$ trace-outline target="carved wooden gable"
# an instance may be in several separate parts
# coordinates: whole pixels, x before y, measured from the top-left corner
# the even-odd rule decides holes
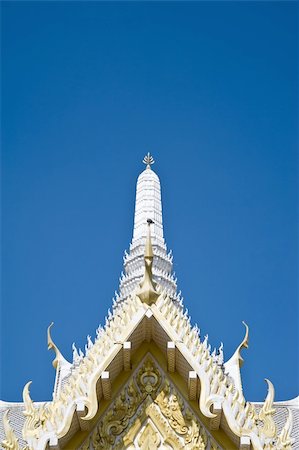
[[[79,448],[83,450],[134,449],[142,450],[171,449],[202,450],[206,449],[217,450],[221,448],[197,417],[176,387],[157,363],[150,353],[143,360],[132,376],[103,414],[97,424]]]

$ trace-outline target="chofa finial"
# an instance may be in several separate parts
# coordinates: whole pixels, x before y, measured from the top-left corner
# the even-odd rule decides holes
[[[149,152],[148,152],[146,156],[144,157],[143,162],[145,165],[146,163],[146,168],[149,168],[150,170],[150,166],[155,162],[153,158]]]
[[[244,360],[241,355],[241,351],[244,347],[245,348],[247,349],[249,345],[249,328],[245,321],[242,321],[243,326],[244,324],[245,330],[245,335],[242,341],[237,348],[235,352],[238,358],[240,368],[241,367],[243,366]]]
[[[146,303],[149,305],[156,302],[156,301],[160,294],[156,291],[157,285],[153,278],[152,274],[153,256],[154,258],[151,239],[151,224],[154,223],[152,219],[147,219],[147,234],[145,246],[144,258],[145,266],[145,270],[143,279],[140,284],[137,293],[142,302]]]
[[[52,349],[55,353],[55,358],[52,363],[53,367],[56,369],[57,369],[59,360],[60,362],[64,362],[68,364],[69,364],[62,355],[55,343],[53,341],[51,335],[51,329],[54,324],[53,321],[49,326],[47,330],[47,338],[48,350]]]

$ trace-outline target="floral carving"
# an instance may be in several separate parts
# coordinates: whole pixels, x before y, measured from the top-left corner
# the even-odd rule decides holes
[[[162,413],[168,420],[169,424],[178,434],[184,438],[185,444],[189,444],[192,449],[204,450],[206,446],[207,436],[204,430],[200,426],[194,415],[189,408],[185,408],[184,402],[175,389],[166,379],[162,390],[157,397],[155,401],[159,407]]]
[[[149,357],[128,384],[121,392],[114,402],[111,408],[106,412],[88,440],[88,444],[81,448],[89,448],[89,441],[95,450],[100,450],[124,448],[124,441],[133,443],[134,437],[139,431],[144,419],[151,417],[163,436],[163,428],[165,436],[173,436],[171,440],[176,442],[175,448],[184,448],[190,450],[205,450],[208,440],[207,434],[190,409],[186,407],[183,399],[167,379],[163,379],[158,368]],[[151,423],[147,422],[138,439],[139,449],[151,448],[153,450],[159,447],[162,440]],[[123,434],[127,434],[130,428],[130,438],[126,438]]]
[[[136,381],[141,392],[143,394],[151,395],[156,392],[161,382],[161,375],[157,367],[153,363],[149,358],[138,372]]]
[[[139,405],[142,400],[142,396],[137,390],[133,379],[128,386],[123,390],[116,400],[113,406],[104,417],[95,431],[92,436],[92,442],[95,449],[103,449],[110,448],[114,444],[117,436],[118,436],[127,428],[130,418],[134,416]]]

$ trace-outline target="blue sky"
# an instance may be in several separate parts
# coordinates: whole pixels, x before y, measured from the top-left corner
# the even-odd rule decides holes
[[[242,319],[250,326],[250,348],[243,353],[245,361],[242,371],[246,398],[262,401],[266,394],[265,376],[274,383],[278,401],[298,395],[298,201],[297,193],[298,105],[298,4],[294,2],[194,2],[188,3],[8,2],[2,4],[2,305],[1,399],[19,401],[25,382],[33,380],[31,393],[34,400],[50,399],[54,383],[53,354],[47,351],[46,328],[54,320],[53,338],[66,358],[71,358],[71,342],[83,348],[88,334],[94,336],[96,327],[103,322],[118,284],[123,253],[131,241],[136,177],[143,169],[141,161],[145,153],[152,152],[156,161],[154,168],[161,178],[166,242],[174,253],[175,272],[193,323],[197,322],[214,347],[224,342],[225,357],[229,358],[243,337]]]

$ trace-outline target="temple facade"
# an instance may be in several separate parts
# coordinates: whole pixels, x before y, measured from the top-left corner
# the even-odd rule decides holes
[[[224,359],[223,346],[212,352],[207,336],[202,338],[198,327],[193,325],[181,297],[173,271],[173,258],[164,241],[160,180],[152,168],[154,161],[149,153],[144,159],[146,167],[139,176],[137,182],[133,237],[129,248],[124,257],[124,266],[119,288],[103,326],[99,325],[94,341],[88,335],[84,353],[73,345],[73,359],[70,363],[63,356],[51,336],[52,323],[48,329],[48,348],[55,352],[53,364],[56,372],[52,401],[35,403],[30,396],[30,382],[24,386],[22,403],[0,402],[0,442],[3,449],[24,450],[65,449],[96,450],[100,449],[173,450],[227,450],[241,449],[246,450],[299,449],[299,411],[298,398],[284,402],[274,402],[274,386],[266,379],[268,390],[264,403],[256,403],[245,400],[240,369],[243,361],[241,353],[248,345],[249,333],[248,326],[244,322],[244,337],[229,360]]]

